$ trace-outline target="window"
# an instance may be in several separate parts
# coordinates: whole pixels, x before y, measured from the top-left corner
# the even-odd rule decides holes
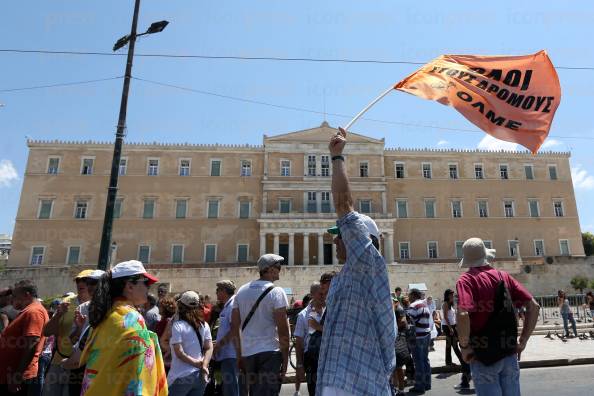
[[[246,219],[250,217],[250,208],[251,204],[250,201],[245,200],[241,200],[239,203],[239,218],[242,219]]]
[[[360,213],[371,213],[372,211],[372,205],[371,200],[360,200],[359,203],[359,208]]]
[[[252,172],[251,165],[251,161],[249,160],[242,160],[241,163],[241,176],[251,176]]]
[[[149,159],[148,162],[148,170],[147,174],[150,176],[157,176],[159,173],[159,160],[157,159]]]
[[[514,205],[513,201],[507,200],[505,201],[504,202],[504,215],[509,218],[514,217]]]
[[[518,241],[514,240],[508,240],[508,246],[509,256],[514,257],[516,257],[518,253]]]
[[[45,247],[39,246],[34,246],[36,247],[32,247],[30,265],[41,265],[43,262]]]
[[[281,176],[287,176],[287,177],[291,175],[291,161],[289,160],[281,160],[281,173],[280,171]]]
[[[537,200],[529,200],[529,213],[530,217],[538,217],[540,216],[539,209],[539,204]]]
[[[562,201],[554,201],[554,212],[556,217],[562,217],[564,216],[563,203]]]
[[[174,264],[179,264],[183,263],[184,259],[184,245],[178,244],[173,244],[171,250],[171,262]]]
[[[216,261],[216,257],[217,245],[215,244],[206,244],[205,247],[205,251],[204,255],[205,255],[204,259],[205,263],[209,263],[214,262]]]
[[[310,213],[316,213],[317,211],[317,207],[316,192],[307,192],[307,212]]]
[[[427,246],[428,258],[432,258],[434,259],[438,257],[438,243],[435,241],[429,241],[428,243],[427,241]]]
[[[409,259],[410,257],[409,246],[409,242],[400,242],[399,245],[399,249],[400,259]]]
[[[116,198],[115,201],[113,214],[113,218],[116,219],[116,218],[120,218],[122,214],[122,207],[123,199],[121,198]]]
[[[458,179],[458,165],[456,164],[449,164],[449,178],[452,179]]]
[[[457,258],[462,258],[463,256],[463,247],[464,241],[456,241],[455,244],[455,254]]]
[[[425,202],[425,217],[428,218],[434,218],[436,217],[435,204],[435,200],[431,199],[426,199]]]
[[[481,164],[475,164],[474,167],[475,179],[484,179],[483,165]]]
[[[326,177],[330,176],[330,159],[328,155],[322,155],[321,158],[321,176]]]
[[[550,165],[548,166],[549,176],[550,180],[556,180],[558,179],[557,174],[557,169],[556,165]]]
[[[51,199],[41,199],[40,202],[39,206],[38,219],[49,219],[51,216],[53,204],[53,200]]]
[[[500,178],[506,180],[509,178],[508,165],[504,164],[500,164],[499,167]]]
[[[314,155],[308,155],[307,167],[308,171],[307,172],[307,176],[316,176],[316,156]]]
[[[431,164],[429,163],[423,163],[422,165],[422,169],[423,177],[427,179],[431,179],[432,177],[432,173]]]
[[[48,161],[48,166],[47,173],[50,174],[58,174],[59,168],[60,157],[50,157]]]
[[[408,216],[407,200],[403,199],[400,199],[396,201],[396,207],[397,217],[400,218],[407,218]]]
[[[179,168],[179,175],[182,176],[189,176],[190,174],[190,167],[191,163],[190,159],[180,159]]]
[[[525,176],[527,180],[531,180],[534,179],[533,165],[524,165]]]
[[[462,216],[462,206],[461,201],[455,200],[456,201],[452,201],[452,217],[455,218],[461,218]]]
[[[483,241],[486,248],[491,249],[492,249],[492,241],[490,240],[485,240]]]
[[[127,171],[127,158],[120,158],[119,168],[118,172],[119,176],[123,176],[126,175]]]
[[[542,240],[534,240],[534,252],[535,256],[543,256],[545,255],[544,246],[544,241]]]
[[[150,261],[150,257],[151,249],[149,245],[141,245],[139,246],[138,255],[138,261],[139,261],[144,264],[148,264]]]
[[[176,218],[178,219],[182,219],[187,217],[187,199],[179,199],[177,200],[176,201]]]
[[[280,199],[279,202],[279,212],[282,213],[290,213],[291,211],[291,200],[289,199]]]
[[[92,158],[83,158],[82,162],[81,173],[83,175],[89,175],[93,174],[93,169],[94,159]]]
[[[365,161],[366,162],[360,162],[359,165],[359,176],[362,177],[369,177],[369,163]]]
[[[75,216],[73,216],[77,219],[83,219],[87,218],[88,202],[86,201],[77,201],[75,205]]]
[[[566,256],[570,255],[569,242],[568,240],[564,239],[560,240],[559,239],[560,253],[562,256]]]
[[[488,217],[488,201],[486,200],[479,200],[478,203],[478,209],[479,217],[484,218]]]
[[[405,167],[404,163],[400,162],[396,162],[395,165],[395,178],[400,179],[406,178],[405,177]]]
[[[153,199],[144,199],[143,214],[143,218],[146,219],[150,219],[154,218],[155,206],[155,200]]]
[[[78,246],[72,246],[68,248],[67,260],[67,264],[70,265],[74,265],[79,264],[80,254],[80,247]]]
[[[218,218],[219,216],[219,200],[217,199],[211,199],[209,200],[208,201],[208,210],[207,217],[210,218]]]
[[[221,176],[221,160],[216,159],[212,159],[210,163],[210,176]]]
[[[248,261],[248,257],[249,245],[245,244],[238,244],[237,247],[237,261],[240,262],[246,262]]]
[[[325,192],[321,192],[321,209],[322,213],[330,213],[331,211],[330,192],[328,191],[323,191]]]

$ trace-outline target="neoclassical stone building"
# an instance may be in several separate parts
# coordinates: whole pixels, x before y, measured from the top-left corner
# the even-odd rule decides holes
[[[113,260],[136,258],[156,266],[212,266],[255,261],[263,252],[277,252],[286,257],[287,265],[311,265],[337,263],[332,238],[324,230],[335,222],[330,186],[332,172],[327,146],[329,138],[337,130],[324,123],[320,127],[276,136],[264,136],[262,146],[143,143],[126,143],[122,158],[113,234]],[[569,152],[530,153],[385,148],[384,141],[351,133],[346,152],[346,161],[357,209],[374,217],[383,234],[382,251],[388,263],[421,261],[441,263],[455,260],[461,255],[461,244],[467,237],[480,236],[503,258],[553,256],[580,256],[584,255],[569,163]],[[29,141],[29,155],[13,238],[9,266],[58,266],[96,263],[113,148],[109,143],[84,142]]]

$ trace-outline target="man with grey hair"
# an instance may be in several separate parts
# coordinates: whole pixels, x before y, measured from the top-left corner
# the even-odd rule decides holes
[[[319,354],[308,350],[310,338],[316,331],[322,331],[321,323],[325,310],[325,301],[320,282],[316,281],[310,285],[310,294],[312,298],[311,302],[298,314],[294,334],[296,338],[296,355],[297,365],[296,369],[297,377],[297,381],[301,381],[306,380],[309,396],[315,396],[317,376],[317,370]]]
[[[278,280],[284,258],[275,254],[264,254],[257,262],[260,278],[243,285],[237,293],[232,306],[232,325],[233,337],[236,343],[236,350],[240,350],[241,354],[238,358],[242,376],[251,396],[274,396],[279,394],[284,376],[287,370],[290,334],[287,313],[288,300],[283,288],[275,287],[273,283]]]
[[[219,362],[221,366],[222,384],[222,392],[224,396],[239,396],[239,391],[237,360],[238,352],[235,348],[235,344],[233,341],[233,334],[231,330],[231,320],[232,308],[236,287],[234,283],[230,280],[222,280],[216,283],[216,293],[217,299],[223,306],[219,316],[220,323],[214,348],[214,359]]]

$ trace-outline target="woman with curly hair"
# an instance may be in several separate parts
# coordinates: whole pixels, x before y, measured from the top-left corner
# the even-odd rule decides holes
[[[209,325],[205,322],[199,295],[193,291],[186,291],[178,298],[178,313],[176,318],[172,321],[170,343],[172,360],[167,379],[169,386],[169,394],[173,396],[203,396],[208,380],[209,373],[208,368],[213,351],[213,345]]]
[[[102,396],[109,395],[126,396],[147,395],[156,396],[167,395],[167,383],[160,349],[156,334],[148,330],[142,316],[135,307],[146,303],[149,286],[157,281],[157,278],[147,273],[140,261],[132,260],[118,264],[101,277],[89,308],[89,320],[92,330],[81,357],[81,365],[86,365],[82,387],[81,396]]]

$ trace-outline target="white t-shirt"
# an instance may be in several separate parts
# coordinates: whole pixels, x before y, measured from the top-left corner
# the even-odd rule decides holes
[[[324,312],[326,308],[323,309],[321,314],[318,313],[309,305],[298,314],[294,334],[295,336],[303,338],[304,348],[303,346],[303,350],[304,354],[307,350],[310,337],[315,331],[309,324],[309,319],[313,319],[320,323]]]
[[[173,349],[174,344],[182,344],[182,348],[184,353],[196,359],[202,358],[202,348],[200,347],[199,340],[194,329],[185,321],[181,320],[177,320],[172,323],[172,332],[170,340],[171,354],[172,358],[170,370],[167,379],[169,386],[177,379],[184,377],[200,370],[199,369],[179,359]],[[204,345],[207,341],[212,340],[209,324],[205,323],[200,327],[199,331]]]
[[[244,331],[241,332],[242,356],[250,356],[258,353],[270,351],[276,351],[280,350],[279,343],[278,333],[274,319],[273,312],[277,309],[288,307],[288,300],[283,288],[276,287],[269,292],[259,305]],[[239,309],[241,320],[241,327],[256,301],[260,296],[269,286],[274,285],[270,282],[261,280],[255,280],[244,285],[239,289],[233,302],[233,309]]]

